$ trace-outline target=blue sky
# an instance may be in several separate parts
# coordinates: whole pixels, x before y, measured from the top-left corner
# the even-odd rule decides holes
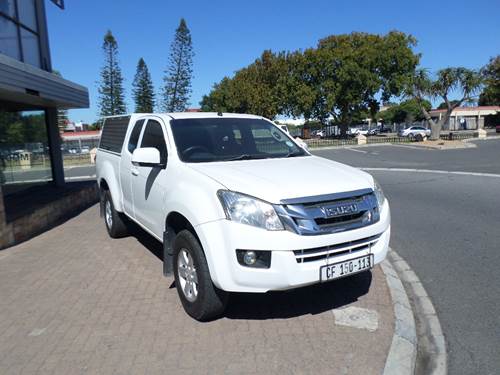
[[[434,70],[448,66],[465,66],[471,68],[480,68],[493,56],[500,53],[500,0],[466,2],[456,1],[295,1],[291,0],[209,1],[122,0],[118,1],[88,0],[84,1],[66,0],[66,9],[62,11],[50,2],[46,3],[53,67],[61,72],[64,77],[89,88],[91,104],[90,109],[72,110],[69,117],[73,120],[93,121],[98,117],[97,98],[98,78],[103,59],[101,48],[103,36],[108,29],[112,30],[119,44],[119,57],[125,80],[128,110],[132,112],[131,87],[138,59],[143,56],[151,72],[156,91],[159,92],[172,38],[181,17],[185,18],[192,34],[195,55],[192,88],[191,107],[197,107],[202,96],[207,93],[215,82],[252,62],[265,48],[276,51],[302,49],[315,46],[319,39],[328,35],[361,31],[373,33],[384,33],[396,29],[414,35],[419,42],[414,51],[422,53],[421,66]]]

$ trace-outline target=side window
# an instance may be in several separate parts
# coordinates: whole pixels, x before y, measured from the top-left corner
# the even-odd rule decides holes
[[[136,122],[130,136],[128,144],[128,150],[131,154],[137,148],[138,144],[139,137],[145,120],[143,119]]]
[[[152,147],[157,149],[160,153],[160,159],[161,163],[166,163],[167,159],[167,151],[164,134],[161,125],[158,121],[149,119],[146,124],[141,143],[141,147]]]

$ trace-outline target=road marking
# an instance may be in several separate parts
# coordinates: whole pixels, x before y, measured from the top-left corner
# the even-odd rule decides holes
[[[366,171],[380,171],[403,172],[426,173],[442,174],[463,175],[475,176],[486,177],[500,178],[500,174],[484,173],[475,172],[455,171],[436,170],[424,169],[418,169],[396,168],[381,168],[373,167],[375,168],[368,167],[366,168],[359,168]]]
[[[361,150],[359,150],[350,148],[346,148],[346,149],[354,152],[365,153],[365,154],[369,152]]]
[[[88,175],[86,176],[79,176],[65,177],[65,180],[69,180],[84,179],[95,179],[96,177],[96,175]]]
[[[342,309],[333,309],[332,311],[335,317],[335,324],[337,325],[360,329],[364,329],[374,333],[378,328],[378,323],[379,319],[377,311],[369,309],[352,306]]]
[[[42,335],[46,330],[48,328],[44,327],[46,328],[37,328],[32,331],[28,334],[28,336],[35,337]]]

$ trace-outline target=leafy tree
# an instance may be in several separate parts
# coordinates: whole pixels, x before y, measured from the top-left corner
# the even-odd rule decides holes
[[[286,93],[284,97],[285,103],[284,107],[285,113],[295,118],[302,117],[309,122],[314,119],[325,125],[336,98],[335,95],[335,83],[326,79],[330,67],[328,61],[325,57],[325,51],[310,48],[304,51],[298,51],[288,55],[288,60],[289,72],[286,81]]]
[[[440,103],[437,107],[437,109],[447,109],[447,105],[444,101]],[[459,101],[455,100],[450,100],[450,104],[453,105],[454,105]]]
[[[419,60],[419,56],[413,53],[412,48],[417,42],[414,38],[401,32],[393,31],[384,36],[364,33],[355,33],[330,36],[319,41],[318,50],[324,51],[323,58],[327,59],[326,77],[322,81],[321,85],[331,98],[327,103],[332,105],[330,110],[337,123],[341,123],[341,131],[345,135],[348,127],[360,112],[365,111],[369,113],[371,118],[375,118],[379,108],[377,97],[379,94],[382,101],[388,101],[391,97],[400,95],[412,75]]]
[[[419,121],[424,120],[420,107],[420,103],[415,99],[409,99],[398,104],[390,106],[387,110],[377,113],[377,118],[385,123],[410,123],[414,121]],[[422,105],[428,112],[431,108],[431,102],[423,100]]]
[[[204,96],[200,104],[203,111],[218,111],[227,112],[250,113],[264,116],[273,119],[279,114],[284,112],[284,95],[286,95],[286,86],[285,82],[288,67],[285,53],[280,53],[276,54],[265,50],[261,57],[247,67],[236,72],[233,78],[226,77],[219,83],[214,86],[210,94]]]
[[[189,104],[189,99],[191,91],[191,84],[193,69],[193,61],[194,54],[192,44],[191,34],[184,19],[182,17],[179,25],[176,30],[174,40],[171,45],[169,61],[169,65],[165,73],[163,95],[163,107],[165,111],[170,112],[184,111]]]
[[[461,67],[450,67],[438,71],[436,75],[435,79],[431,79],[426,71],[421,69],[417,71],[406,89],[406,95],[414,99],[420,104],[420,108],[424,117],[431,126],[431,139],[435,140],[439,139],[441,130],[443,126],[449,119],[453,110],[464,103],[473,101],[475,97],[482,87],[482,78],[479,72]],[[423,104],[425,98],[434,99],[440,97],[446,104],[446,110],[445,115],[438,120],[432,119],[428,111]],[[459,92],[459,98],[453,103],[448,99],[451,92]]]
[[[483,91],[480,95],[479,100],[479,105],[493,105],[500,106],[500,54],[495,57],[490,59],[489,63],[481,70],[482,75],[484,79],[485,86]]]
[[[154,89],[150,74],[147,66],[145,62],[141,56],[138,62],[135,77],[133,83],[133,89],[132,91],[135,104],[135,112],[142,113],[149,113],[154,111],[155,102],[154,93]]]
[[[120,115],[126,112],[126,107],[124,98],[123,79],[121,71],[118,62],[118,45],[112,33],[108,30],[104,37],[104,41],[102,47],[104,55],[104,64],[101,70],[100,77],[101,77],[99,89],[99,100],[100,116]]]
[[[203,110],[224,110],[259,114],[273,119],[277,115],[282,114],[294,117],[302,117],[307,121],[318,121],[325,126],[330,116],[334,117],[336,123],[343,124],[345,132],[349,124],[362,118],[370,117],[374,118],[378,110],[378,98],[387,101],[390,97],[399,95],[412,75],[419,58],[410,48],[416,43],[413,37],[399,32],[392,32],[384,36],[362,33],[330,36],[320,41],[317,48],[312,48],[302,51],[273,53],[267,50],[252,64],[236,72],[233,78],[224,78],[220,83],[216,84],[210,93],[204,97],[201,103]]]

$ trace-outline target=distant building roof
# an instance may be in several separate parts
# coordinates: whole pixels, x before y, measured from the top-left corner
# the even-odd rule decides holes
[[[201,112],[201,108],[189,108],[184,111],[186,112]]]
[[[476,106],[474,107],[458,107],[453,110],[452,114],[455,114],[457,112],[478,112],[482,115],[493,114],[500,111],[500,106]],[[446,109],[432,109],[429,114],[435,114],[442,113],[446,112]]]
[[[85,131],[69,132],[65,132],[61,133],[61,136],[63,140],[69,140],[86,139],[99,138],[101,134],[101,130],[93,130],[89,131]]]

